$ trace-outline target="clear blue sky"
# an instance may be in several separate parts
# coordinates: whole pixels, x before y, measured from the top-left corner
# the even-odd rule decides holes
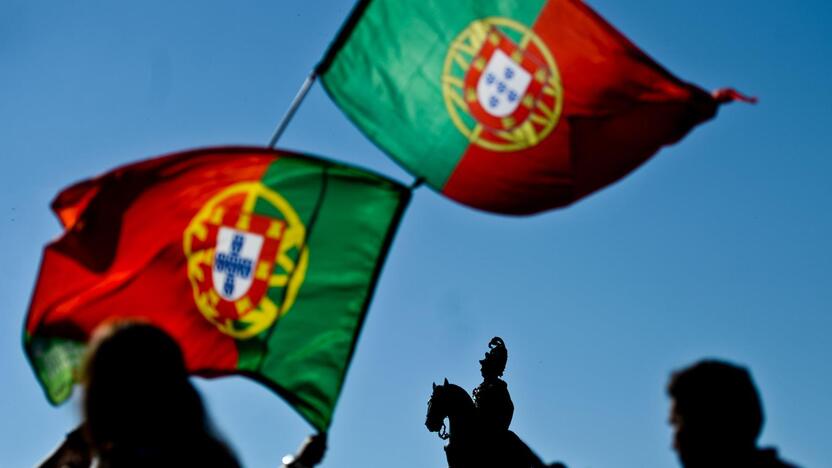
[[[669,371],[708,355],[749,364],[762,391],[768,417],[762,440],[778,446],[786,457],[810,467],[831,466],[830,423],[832,419],[832,248],[830,125],[832,121],[832,10],[825,1],[702,0],[697,2],[591,0],[592,6],[675,74],[709,89],[729,85],[762,98],[759,106],[733,105],[621,182],[568,209],[520,219],[484,214],[459,206],[422,187],[415,193],[386,265],[335,415],[326,467],[445,467],[441,441],[422,426],[431,383],[445,377],[471,390],[478,382],[478,362],[491,336],[502,335],[510,349],[506,378],[516,405],[513,429],[547,460],[561,459],[578,468],[677,466],[670,443],[664,387]],[[265,143],[305,75],[317,61],[351,7],[352,1],[146,1],[142,2],[3,0],[0,4],[0,248],[2,313],[0,317],[0,466],[30,466],[47,454],[78,421],[78,397],[56,410],[46,402],[22,354],[20,332],[44,243],[60,233],[47,204],[62,187],[124,163],[193,146]],[[278,398],[253,382],[235,378],[198,382],[216,423],[248,467],[275,467],[312,429]],[[408,183],[411,179],[358,132],[316,85],[281,141],[283,147],[317,153],[376,170]]]

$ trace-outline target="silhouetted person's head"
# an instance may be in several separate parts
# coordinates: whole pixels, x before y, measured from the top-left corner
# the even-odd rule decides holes
[[[491,380],[496,379],[502,376],[506,366],[507,360],[507,350],[503,341],[500,337],[494,337],[489,343],[489,351],[486,352],[484,359],[480,360],[481,370],[482,377],[487,380]]]
[[[715,360],[704,360],[672,374],[668,387],[668,392],[671,399],[670,422],[674,429],[674,447],[683,466],[687,468],[728,466],[733,460],[741,460],[753,453],[762,428],[764,418],[760,397],[749,372],[745,368]]]
[[[175,465],[175,461],[195,461],[213,452],[218,464],[211,466],[226,466],[223,454],[231,461],[234,457],[211,434],[201,399],[189,379],[183,356],[178,344],[162,330],[149,324],[133,322],[109,324],[94,334],[84,370],[85,393],[83,402],[87,433],[94,450],[111,466],[139,466],[143,463],[158,464],[160,459]]]

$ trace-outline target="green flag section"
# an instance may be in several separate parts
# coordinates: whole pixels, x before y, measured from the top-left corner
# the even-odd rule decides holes
[[[189,371],[201,376],[247,375],[277,392],[320,432],[327,430],[385,257],[410,194],[408,189],[384,177],[310,156],[260,148],[211,148],[175,154],[128,165],[65,189],[52,204],[65,230],[61,237],[46,247],[25,325],[24,342],[25,350],[49,400],[56,405],[70,396],[88,338],[100,323],[116,319],[143,319],[165,330],[181,345]]]
[[[673,76],[641,51],[580,0],[361,0],[317,70],[330,97],[367,136],[401,165],[436,190],[463,204],[497,213],[526,214],[567,205],[625,176],[664,146],[678,140],[699,123],[714,117],[719,104],[745,97],[728,89],[712,95]]]

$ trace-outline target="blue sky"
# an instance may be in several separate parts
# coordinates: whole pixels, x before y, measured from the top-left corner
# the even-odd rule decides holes
[[[828,466],[832,451],[828,440],[832,387],[832,275],[829,125],[832,121],[832,39],[828,32],[832,11],[825,1],[759,2],[736,0],[685,2],[592,0],[590,4],[673,73],[708,89],[730,86],[761,98],[759,106],[732,105],[623,181],[568,209],[520,219],[485,214],[462,207],[422,187],[415,193],[383,272],[331,429],[330,447],[324,467],[445,467],[441,441],[422,426],[431,383],[446,378],[471,390],[479,382],[478,362],[491,336],[502,335],[510,349],[506,377],[516,406],[512,428],[547,460],[563,459],[572,467],[674,467],[664,387],[669,371],[708,355],[749,365],[761,389],[768,416],[762,442],[778,446],[786,457],[807,466]],[[276,123],[350,9],[352,1],[151,1],[139,2],[4,0],[0,5],[0,251],[4,310],[0,317],[0,451],[4,466],[31,466],[47,454],[78,421],[78,398],[57,409],[48,406],[22,353],[20,334],[43,245],[60,233],[47,204],[62,187],[130,161],[187,148],[231,144],[266,144]],[[278,398],[253,382],[234,378],[197,382],[217,425],[248,467],[275,467],[312,429]],[[323,155],[382,172],[406,183],[412,179],[359,134],[316,84],[279,146]]]

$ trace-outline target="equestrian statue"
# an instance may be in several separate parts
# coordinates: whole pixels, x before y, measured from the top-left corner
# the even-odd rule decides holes
[[[489,343],[489,350],[480,362],[483,381],[473,392],[473,400],[464,389],[445,380],[442,385],[433,384],[433,392],[429,401],[425,425],[430,432],[437,432],[440,438],[448,441],[445,450],[449,468],[566,468],[562,463],[545,464],[509,427],[513,416],[514,406],[508,391],[506,382],[501,379],[507,362],[507,350],[502,338],[494,337]],[[444,426],[446,417],[450,426]]]

